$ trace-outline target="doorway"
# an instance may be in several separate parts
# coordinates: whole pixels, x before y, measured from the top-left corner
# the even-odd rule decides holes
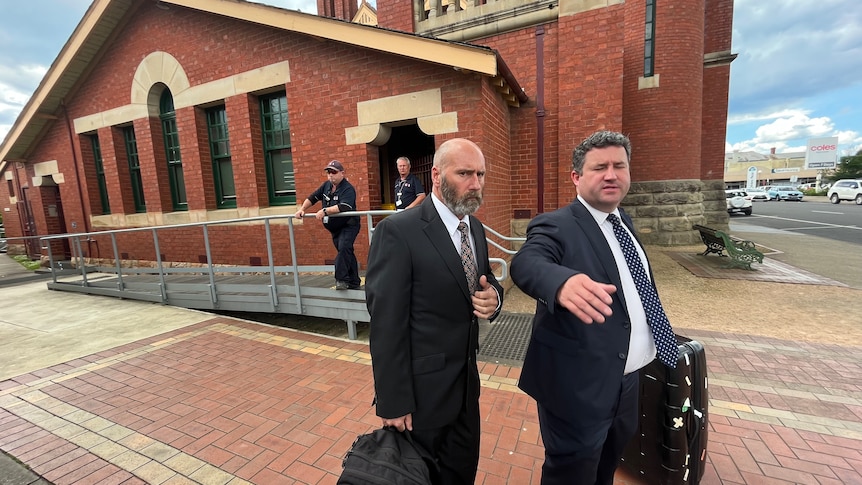
[[[430,194],[432,188],[431,171],[435,149],[434,137],[423,133],[415,123],[407,125],[392,127],[390,137],[387,143],[379,148],[379,172],[381,176],[381,200],[383,209],[395,209],[395,183],[399,176],[396,166],[396,160],[403,155],[411,160],[411,173],[415,174],[423,184],[426,194]]]

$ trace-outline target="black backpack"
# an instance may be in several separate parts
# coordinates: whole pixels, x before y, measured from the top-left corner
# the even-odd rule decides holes
[[[437,465],[429,453],[420,445],[414,441],[408,431],[400,432],[390,427],[385,427],[368,434],[358,436],[343,460],[343,470],[337,485],[432,485],[431,473],[437,471]]]

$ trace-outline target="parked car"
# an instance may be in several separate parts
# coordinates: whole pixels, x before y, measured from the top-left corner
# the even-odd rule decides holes
[[[834,183],[830,188],[827,194],[830,201],[834,204],[838,204],[842,200],[850,200],[855,201],[856,205],[862,205],[862,180],[842,179]]]
[[[0,224],[0,253],[4,253],[7,252],[7,243],[6,239],[5,230],[3,224]]]
[[[789,201],[802,201],[804,196],[803,193],[791,186],[775,186],[770,188],[768,192],[770,200]]]
[[[726,190],[726,198],[727,210],[729,214],[742,213],[748,216],[752,214],[752,198],[748,195],[746,191],[735,189],[730,190]]]
[[[751,197],[753,201],[768,201],[770,198],[768,192],[764,189],[760,187],[755,188],[746,189],[747,194]]]

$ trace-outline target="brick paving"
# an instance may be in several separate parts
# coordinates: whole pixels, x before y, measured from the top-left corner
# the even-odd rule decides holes
[[[343,455],[357,435],[380,426],[371,406],[373,386],[367,345],[217,316],[195,325],[0,382],[0,448],[54,484],[235,484],[336,483]],[[705,343],[709,368],[710,422],[707,469],[702,484],[862,484],[862,359],[858,348],[792,342],[774,339],[679,329],[679,333]],[[520,368],[481,362],[483,390],[481,398],[482,427],[481,456],[476,484],[538,484],[543,452],[537,424],[535,403],[516,388]],[[638,483],[621,472],[617,484]]]
[[[729,257],[725,256],[695,254],[684,252],[666,251],[668,256],[698,277],[758,281],[781,283],[808,284],[838,286],[846,287],[846,284],[811,272],[800,269],[772,258],[764,258],[763,263],[752,263],[752,271],[740,268],[727,268]]]

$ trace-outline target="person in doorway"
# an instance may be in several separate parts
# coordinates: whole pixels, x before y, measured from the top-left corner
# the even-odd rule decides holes
[[[304,200],[300,208],[295,214],[295,218],[302,218],[310,208],[318,202],[322,201],[322,209],[316,212],[315,216],[331,234],[333,243],[337,251],[335,263],[336,290],[359,289],[361,284],[358,267],[358,263],[354,251],[354,243],[360,228],[359,216],[331,217],[332,215],[356,210],[356,193],[355,189],[346,178],[343,165],[337,160],[332,160],[326,165],[325,170],[328,180]]]
[[[478,464],[480,432],[479,405],[479,378],[476,360],[478,349],[478,318],[494,320],[501,310],[503,291],[491,270],[483,224],[472,215],[480,206],[486,170],[484,156],[476,143],[458,137],[441,144],[434,157],[432,171],[433,193],[417,208],[387,217],[376,226],[370,250],[366,284],[367,307],[371,316],[370,349],[374,377],[376,412],[385,426],[411,430],[413,438],[433,455],[440,469],[433,481],[438,484],[474,484]]]
[[[638,419],[638,370],[658,356],[668,367],[675,367],[678,347],[657,295],[648,260],[636,236],[630,217],[618,207],[630,188],[630,140],[621,133],[600,130],[579,144],[574,150],[571,177],[579,195],[569,206],[536,217],[528,226],[526,242],[512,260],[511,274],[516,285],[538,301],[530,343],[524,360],[519,386],[537,401],[540,429],[545,447],[545,459],[542,470],[541,484],[611,484],[623,449],[636,431]]]
[[[411,173],[411,161],[406,157],[399,157],[396,161],[396,166],[399,176],[395,184],[396,210],[402,210],[411,208],[420,204],[426,197],[425,190],[421,182],[417,176]]]

